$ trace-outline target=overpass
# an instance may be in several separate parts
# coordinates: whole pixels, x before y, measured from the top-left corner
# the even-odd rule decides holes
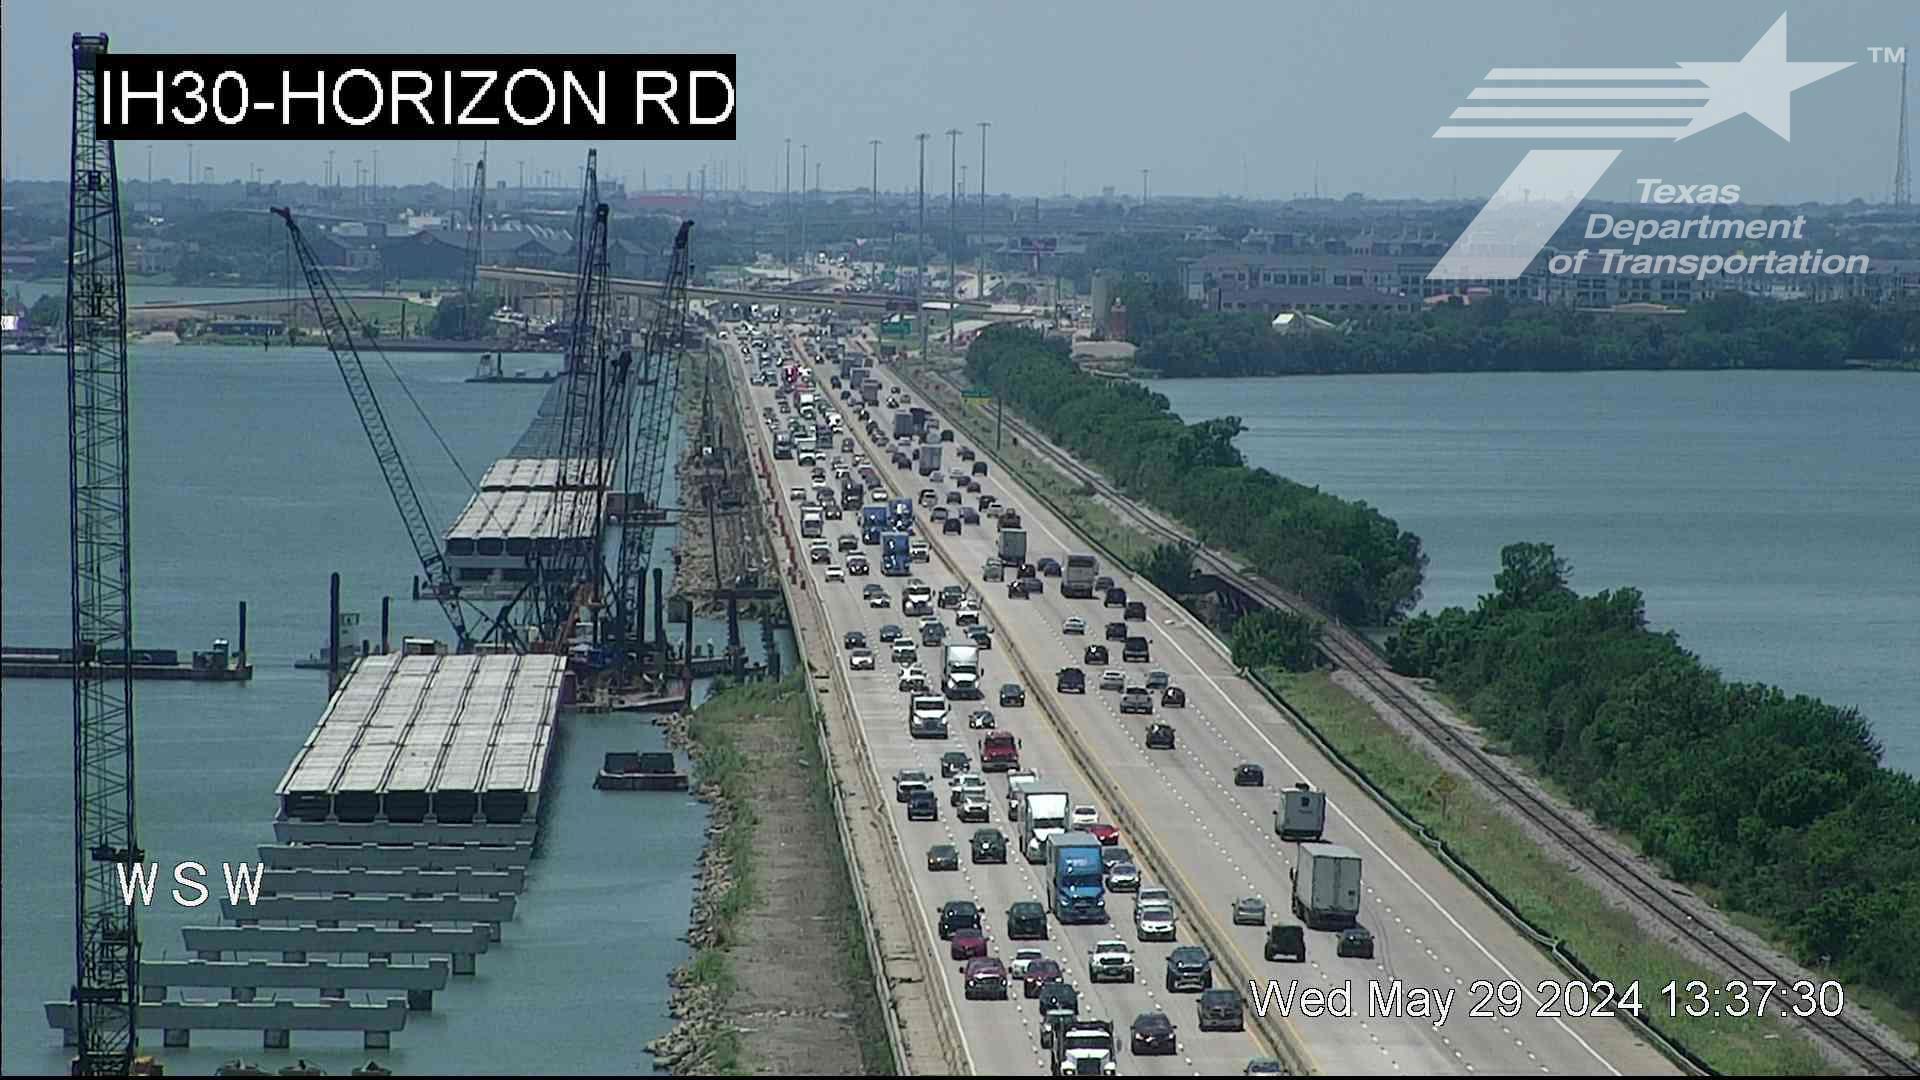
[[[692,299],[710,301],[804,306],[881,317],[894,312],[912,312],[915,302],[912,298],[889,294],[788,292],[769,288],[690,286],[687,291]],[[570,272],[517,267],[483,266],[478,270],[480,280],[497,284],[506,303],[512,304],[526,297],[571,292],[575,276]],[[956,300],[959,316],[1009,322],[1047,315],[1045,308],[987,304],[976,300]],[[610,279],[613,295],[652,297],[662,290],[662,282],[619,277]],[[927,297],[927,302],[942,301],[941,297]]]

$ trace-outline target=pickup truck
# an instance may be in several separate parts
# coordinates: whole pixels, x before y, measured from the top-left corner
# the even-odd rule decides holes
[[[1094,983],[1115,981],[1133,983],[1136,977],[1135,959],[1131,947],[1121,940],[1111,939],[1097,942],[1088,952],[1088,980]]]

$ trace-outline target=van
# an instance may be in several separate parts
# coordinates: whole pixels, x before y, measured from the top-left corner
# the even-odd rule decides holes
[[[1122,652],[1122,660],[1129,663],[1143,663],[1150,662],[1149,647],[1148,639],[1142,636],[1130,636],[1124,640]]]

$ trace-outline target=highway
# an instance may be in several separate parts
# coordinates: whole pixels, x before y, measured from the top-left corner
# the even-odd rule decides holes
[[[1582,1010],[1551,990],[1568,978],[1325,761],[1235,673],[1222,645],[1148,584],[1102,567],[1149,607],[1154,660],[1133,670],[1165,669],[1188,694],[1188,708],[1161,712],[1180,731],[1177,751],[1146,751],[1142,718],[1120,718],[1115,694],[1054,695],[1053,672],[1081,661],[1081,650],[1116,613],[1094,600],[1064,600],[1052,578],[1043,594],[1020,601],[977,579],[997,540],[990,517],[958,536],[926,535],[937,556],[919,575],[936,589],[963,574],[978,591],[997,638],[984,681],[990,688],[1010,679],[1026,684],[1032,702],[1025,710],[996,710],[1023,741],[1023,759],[1076,794],[1092,789],[1037,705],[1067,724],[1121,804],[1101,809],[1123,827],[1122,844],[1142,830],[1153,849],[1174,854],[1170,872],[1216,927],[1229,927],[1233,899],[1259,893],[1276,913],[1285,912],[1291,851],[1271,830],[1274,789],[1303,777],[1329,793],[1328,840],[1359,850],[1366,865],[1362,922],[1377,935],[1375,960],[1337,959],[1331,934],[1310,932],[1307,965],[1268,964],[1260,959],[1261,930],[1233,927],[1228,935],[1239,967],[1290,985],[1350,989],[1352,1016],[1294,1016],[1284,1021],[1317,1072],[1638,1074],[1674,1072],[1672,1065],[1615,1018],[1542,1014]],[[883,768],[932,765],[944,744],[913,745],[904,732],[904,703],[884,658],[876,674],[853,673],[862,725]],[[1008,1032],[1016,1029],[1039,1064],[1030,1004],[1011,1018],[997,1003],[961,1003],[958,1010],[977,1072],[1013,1071]],[[1017,863],[916,880],[928,913],[960,889],[979,890],[984,908],[998,914],[1014,899],[1038,898],[1037,877]],[[1181,1028],[1182,1051],[1202,1073],[1235,1072],[1258,1051],[1248,1036],[1196,1033],[1190,999],[1166,1007]],[[982,487],[1019,511],[1029,535],[1029,560],[1079,549],[1066,525],[999,475],[988,475]],[[1108,1016],[1122,1026],[1152,1001],[1167,946],[1137,946],[1143,983],[1133,988],[1101,987],[1082,1013]],[[826,583],[812,567],[836,633],[901,621],[897,610],[868,614],[859,597],[861,581],[880,580],[897,594],[902,578]],[[1406,1014],[1374,1015],[1373,998],[1394,982],[1454,994],[1446,1021]],[[1517,1016],[1469,1016],[1487,994],[1474,983],[1513,981],[1522,986]],[[892,466],[851,416],[849,429],[889,483],[906,495],[931,484]],[[784,491],[806,484],[806,470],[778,461],[780,499],[797,537],[796,509]],[[1079,966],[1093,933],[1075,927],[1053,954],[1072,970]],[[907,826],[901,817],[909,855],[925,865],[917,833],[968,834],[958,823]],[[1265,789],[1233,787],[1232,768],[1247,761],[1263,764],[1269,780]],[[1129,901],[1116,898],[1117,936],[1132,941]],[[1062,635],[1060,625],[1075,613],[1090,623],[1088,637]],[[1125,1071],[1148,1071],[1169,1061],[1122,1056]],[[754,415],[773,400],[771,388],[750,388]]]

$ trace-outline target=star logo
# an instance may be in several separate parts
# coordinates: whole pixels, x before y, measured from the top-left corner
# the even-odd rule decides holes
[[[1678,67],[1685,74],[1708,86],[1709,98],[1676,139],[1684,139],[1744,113],[1751,116],[1785,140],[1790,141],[1791,92],[1852,66],[1853,62],[1791,62],[1786,59],[1786,17],[1784,13],[1739,62],[1679,62]]]

